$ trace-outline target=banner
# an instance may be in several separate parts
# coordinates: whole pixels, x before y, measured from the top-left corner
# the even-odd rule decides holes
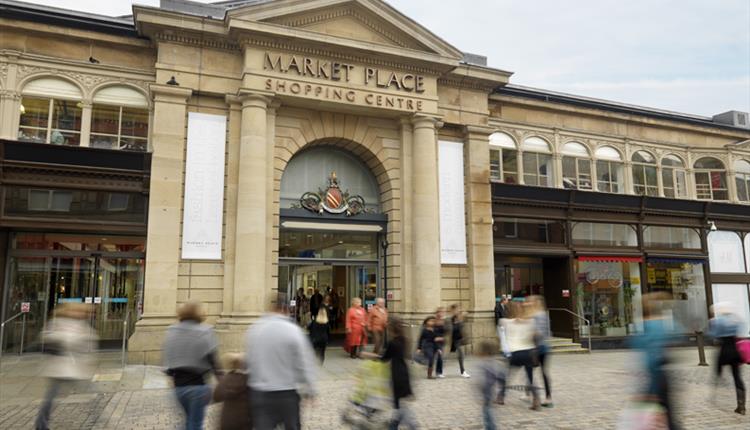
[[[226,129],[226,116],[190,112],[188,116],[187,148],[183,213],[182,259],[200,259],[221,260],[224,187],[224,176]]]
[[[464,171],[463,143],[457,142],[439,141],[439,197],[441,264],[467,264],[465,216]]]

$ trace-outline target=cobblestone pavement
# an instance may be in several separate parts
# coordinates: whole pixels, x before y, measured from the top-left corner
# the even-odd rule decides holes
[[[591,355],[556,355],[551,358],[554,408],[531,412],[520,391],[510,391],[505,406],[495,406],[495,416],[502,429],[614,429],[618,416],[639,383],[637,354],[630,351],[596,351]],[[119,355],[101,352],[98,368],[92,380],[76,384],[62,393],[53,414],[51,425],[54,429],[170,429],[181,426],[180,410],[171,394],[168,381],[156,366],[119,366]],[[733,413],[735,405],[733,388],[728,373],[717,392],[713,392],[710,368],[696,366],[697,354],[693,349],[673,349],[675,360],[671,368],[676,384],[677,416],[685,429],[750,429],[750,416],[743,417]],[[481,429],[481,419],[475,380],[459,378],[455,359],[446,362],[446,379],[424,380],[424,368],[416,366],[412,369],[416,395],[412,407],[423,429]],[[22,357],[4,355],[0,368],[0,429],[30,429],[47,382],[38,376],[44,356],[26,355]],[[314,429],[346,428],[339,419],[353,388],[353,373],[361,361],[347,359],[339,348],[332,348],[320,376],[320,396],[303,410],[305,428]],[[216,428],[220,405],[211,405],[207,420],[209,428]],[[744,369],[745,382],[750,388],[750,369]],[[516,384],[522,384],[521,371],[512,377]],[[475,361],[469,358],[466,365],[471,370]]]

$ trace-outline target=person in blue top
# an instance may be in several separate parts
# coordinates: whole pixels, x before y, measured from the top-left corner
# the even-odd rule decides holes
[[[745,406],[746,398],[746,393],[744,384],[741,375],[740,368],[742,361],[736,346],[737,336],[740,326],[739,318],[731,312],[730,304],[718,303],[712,307],[715,316],[711,319],[709,327],[709,335],[718,341],[720,346],[716,360],[716,365],[715,369],[716,375],[714,387],[716,388],[721,377],[723,367],[727,365],[731,367],[736,392],[737,406],[734,412],[745,416],[746,410]]]
[[[667,349],[671,324],[666,320],[662,313],[662,308],[665,302],[672,297],[662,292],[644,294],[643,299],[644,334],[633,337],[631,341],[632,346],[642,352],[647,380],[646,385],[641,393],[643,398],[657,403],[664,408],[668,429],[673,430],[679,428],[675,420],[673,404],[671,400],[671,382],[666,367],[669,361]]]

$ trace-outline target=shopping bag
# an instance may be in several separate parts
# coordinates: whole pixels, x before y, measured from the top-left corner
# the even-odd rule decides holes
[[[736,341],[736,348],[739,354],[742,361],[747,364],[750,364],[750,339],[741,339]]]
[[[617,424],[617,430],[667,430],[667,417],[665,408],[657,402],[653,401],[640,399],[631,401],[621,415]]]

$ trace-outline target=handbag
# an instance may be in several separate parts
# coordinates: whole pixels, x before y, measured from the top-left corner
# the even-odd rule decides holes
[[[742,362],[746,364],[750,364],[750,339],[738,339],[735,345]]]

